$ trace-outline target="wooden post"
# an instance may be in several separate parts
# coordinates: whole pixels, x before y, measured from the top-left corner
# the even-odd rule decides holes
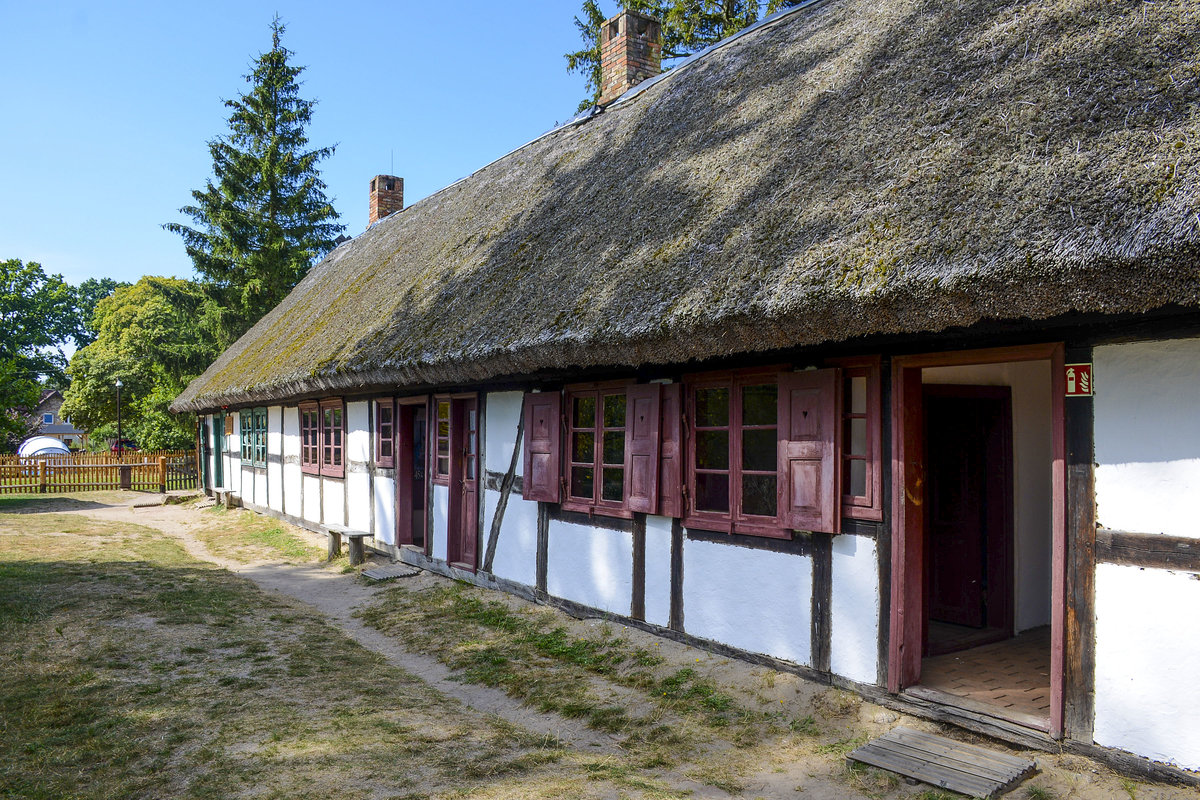
[[[157,460],[158,462],[158,476],[159,492],[165,494],[167,489],[166,484],[166,457],[160,455]]]
[[[46,493],[47,489],[47,466],[45,460],[39,460],[37,469],[38,475],[39,493]]]

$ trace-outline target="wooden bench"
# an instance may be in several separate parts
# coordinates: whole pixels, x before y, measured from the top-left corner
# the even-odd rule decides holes
[[[343,526],[331,525],[327,527],[328,543],[328,551],[327,560],[332,561],[340,555],[342,538],[345,538],[348,544],[349,561],[352,566],[356,566],[365,562],[365,546],[363,540],[371,536],[368,532],[349,529]]]
[[[227,509],[232,509],[237,507],[240,503],[238,499],[231,490],[219,488],[213,490],[214,496],[217,503]]]

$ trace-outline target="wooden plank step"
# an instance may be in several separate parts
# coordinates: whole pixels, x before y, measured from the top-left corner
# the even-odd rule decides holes
[[[379,581],[405,577],[410,577],[418,574],[419,570],[417,568],[401,563],[395,563],[363,570],[361,574],[365,577]]]
[[[869,742],[847,755],[847,762],[857,761],[973,797],[990,800],[1010,790],[1035,771],[1036,765],[1031,761],[932,734],[899,727],[885,735]]]

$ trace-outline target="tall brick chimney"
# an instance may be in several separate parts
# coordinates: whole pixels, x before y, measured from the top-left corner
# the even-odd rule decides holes
[[[403,179],[399,177],[387,175],[376,175],[370,183],[368,227],[383,218],[391,214],[402,210],[404,206]]]
[[[661,24],[653,18],[635,11],[626,10],[607,20],[601,28],[601,53],[602,79],[599,105],[606,105],[637,84],[661,73]]]

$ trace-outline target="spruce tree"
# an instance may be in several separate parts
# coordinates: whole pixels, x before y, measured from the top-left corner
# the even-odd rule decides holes
[[[227,100],[229,133],[209,142],[214,174],[204,189],[191,192],[196,202],[179,210],[193,219],[194,227],[173,222],[163,227],[182,236],[188,254],[218,308],[225,346],[239,336],[275,305],[302,279],[314,261],[329,251],[344,228],[328,199],[316,164],[334,153],[334,146],[309,150],[305,127],[310,121],[314,102],[301,98],[297,79],[304,68],[288,63],[293,53],[280,44],[285,25],[276,17],[271,24],[272,48],[259,56],[246,80],[252,88],[236,100]]]

